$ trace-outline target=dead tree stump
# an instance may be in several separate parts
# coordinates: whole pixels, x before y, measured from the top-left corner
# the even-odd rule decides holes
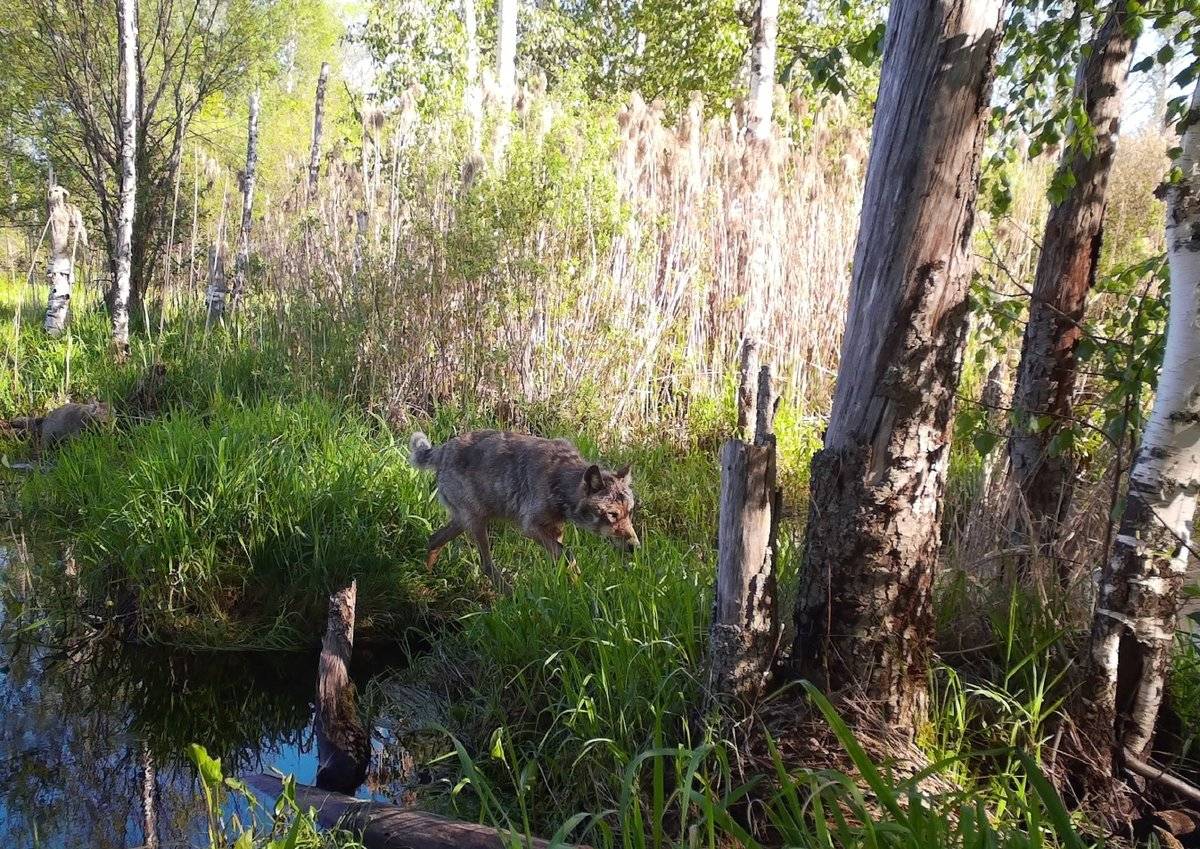
[[[716,595],[710,634],[710,690],[714,696],[752,701],[761,695],[772,666],[779,636],[776,581],[777,530],[781,509],[781,493],[776,482],[776,456],[775,437],[771,430],[777,399],[773,394],[770,366],[760,369],[753,417],[755,428],[753,444],[735,438],[727,441],[722,448],[722,478],[720,501]],[[739,411],[739,420],[752,421],[750,411]],[[747,360],[743,347],[743,366]]]
[[[370,754],[370,738],[358,713],[356,689],[348,671],[352,650],[356,600],[356,581],[330,595],[327,626],[319,662],[316,719],[318,766],[315,782],[317,787],[323,790],[352,794],[365,780]]]

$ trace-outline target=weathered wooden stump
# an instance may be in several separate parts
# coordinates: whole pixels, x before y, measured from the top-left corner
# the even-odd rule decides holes
[[[370,754],[370,737],[359,717],[355,686],[350,678],[348,669],[352,651],[356,600],[356,582],[330,595],[328,619],[319,662],[316,720],[316,733],[318,756],[317,787],[326,790],[352,794],[365,780]]]
[[[776,483],[776,456],[775,437],[771,430],[777,399],[773,394],[770,366],[761,367],[753,412],[740,410],[738,422],[755,420],[754,443],[730,438],[722,448],[722,480],[720,496],[716,596],[710,634],[710,689],[713,695],[751,701],[761,694],[772,666],[779,637],[775,567],[778,523],[781,512],[781,493]],[[748,356],[743,348],[743,367]]]

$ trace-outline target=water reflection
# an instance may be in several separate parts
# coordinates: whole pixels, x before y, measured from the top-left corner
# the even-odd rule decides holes
[[[149,843],[142,798],[152,799],[151,813],[164,847],[203,843],[202,807],[185,752],[189,744],[197,741],[222,760],[227,775],[275,767],[309,783],[317,772],[312,730],[312,698],[315,690],[316,654],[193,653],[130,646],[106,640],[80,640],[48,647],[43,636],[38,644],[12,638],[0,642],[0,846],[131,848]],[[383,769],[377,754],[368,783],[380,799],[403,796],[402,777]],[[371,670],[355,656],[355,678],[368,678]]]

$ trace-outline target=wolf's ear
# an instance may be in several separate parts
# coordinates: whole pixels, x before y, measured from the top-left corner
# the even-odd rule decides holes
[[[586,471],[584,477],[585,486],[590,493],[598,492],[604,489],[604,484],[602,474],[598,466],[593,464]]]
[[[631,479],[631,464],[627,464],[615,472],[615,477],[621,482],[625,484],[629,483]]]

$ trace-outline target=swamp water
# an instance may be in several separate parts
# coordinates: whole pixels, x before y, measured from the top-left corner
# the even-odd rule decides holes
[[[106,639],[51,644],[52,635],[33,625],[18,629],[11,620],[0,638],[0,848],[127,849],[148,844],[145,798],[150,798],[161,847],[207,846],[203,794],[186,751],[195,742],[220,759],[227,777],[275,769],[311,784],[317,768],[313,722],[317,653],[192,652],[133,646]],[[395,802],[404,799],[410,757],[385,728],[375,727],[370,774],[357,795]],[[362,702],[371,691],[371,678],[387,671],[357,650],[352,666]]]

